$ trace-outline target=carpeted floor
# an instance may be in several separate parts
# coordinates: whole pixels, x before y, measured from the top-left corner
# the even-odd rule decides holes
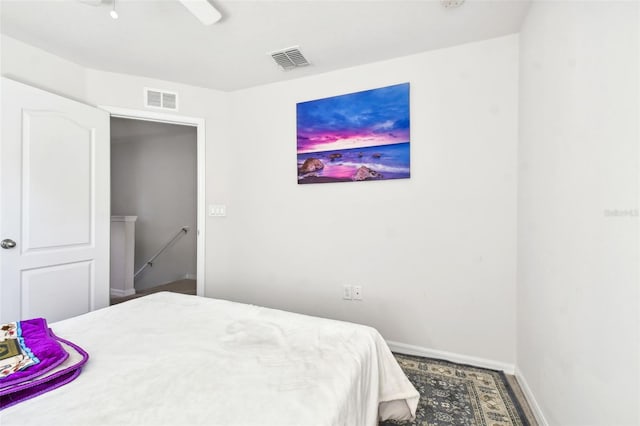
[[[514,377],[505,375],[504,372],[453,363],[446,361],[407,355],[395,354],[400,365],[421,396],[417,411],[417,419],[412,422],[397,422],[393,421],[381,422],[379,426],[445,426],[533,426],[537,425],[529,407]]]
[[[162,291],[168,291],[172,292],[192,295],[196,295],[196,280],[188,279],[183,279],[148,289],[136,293],[136,294],[129,296],[117,298],[111,298],[111,305],[117,304],[122,302],[154,293]]]

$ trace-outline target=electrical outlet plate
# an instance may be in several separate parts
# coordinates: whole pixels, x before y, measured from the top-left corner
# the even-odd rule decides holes
[[[220,204],[217,204],[213,205],[209,205],[209,213],[208,211],[209,216],[220,217],[225,217],[226,215],[226,205]]]
[[[353,286],[353,289],[352,294],[353,300],[361,300],[363,299],[362,292],[362,286]]]
[[[351,300],[353,299],[352,292],[352,287],[348,285],[344,285],[346,286],[343,286],[343,299],[346,300]]]

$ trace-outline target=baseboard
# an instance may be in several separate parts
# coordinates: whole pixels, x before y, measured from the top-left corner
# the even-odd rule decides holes
[[[197,275],[195,274],[185,274],[183,278],[184,279],[195,280],[197,279]]]
[[[124,290],[112,288],[110,288],[110,296],[113,297],[125,297],[130,296],[136,294],[136,293],[135,289],[130,289]]]
[[[392,351],[409,355],[413,355],[446,360],[457,363],[463,364],[467,364],[479,367],[496,370],[500,370],[508,374],[514,375],[515,369],[515,365],[471,356],[437,350],[391,341],[387,341],[388,346]]]
[[[517,380],[537,421],[540,426],[548,426],[549,424],[546,419],[540,406],[537,401],[526,380],[520,369],[516,367],[515,374]]]

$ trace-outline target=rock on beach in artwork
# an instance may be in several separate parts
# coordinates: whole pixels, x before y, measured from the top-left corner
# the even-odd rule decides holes
[[[355,181],[360,181],[376,179],[382,179],[383,175],[365,166],[360,166],[352,178]]]
[[[304,174],[313,172],[324,169],[324,164],[320,159],[314,158],[307,158],[302,165],[299,170],[299,174]]]

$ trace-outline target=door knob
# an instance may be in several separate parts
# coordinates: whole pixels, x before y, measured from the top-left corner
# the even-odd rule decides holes
[[[10,239],[5,239],[0,242],[0,247],[2,247],[4,249],[10,249],[15,247],[16,246],[16,242]]]

